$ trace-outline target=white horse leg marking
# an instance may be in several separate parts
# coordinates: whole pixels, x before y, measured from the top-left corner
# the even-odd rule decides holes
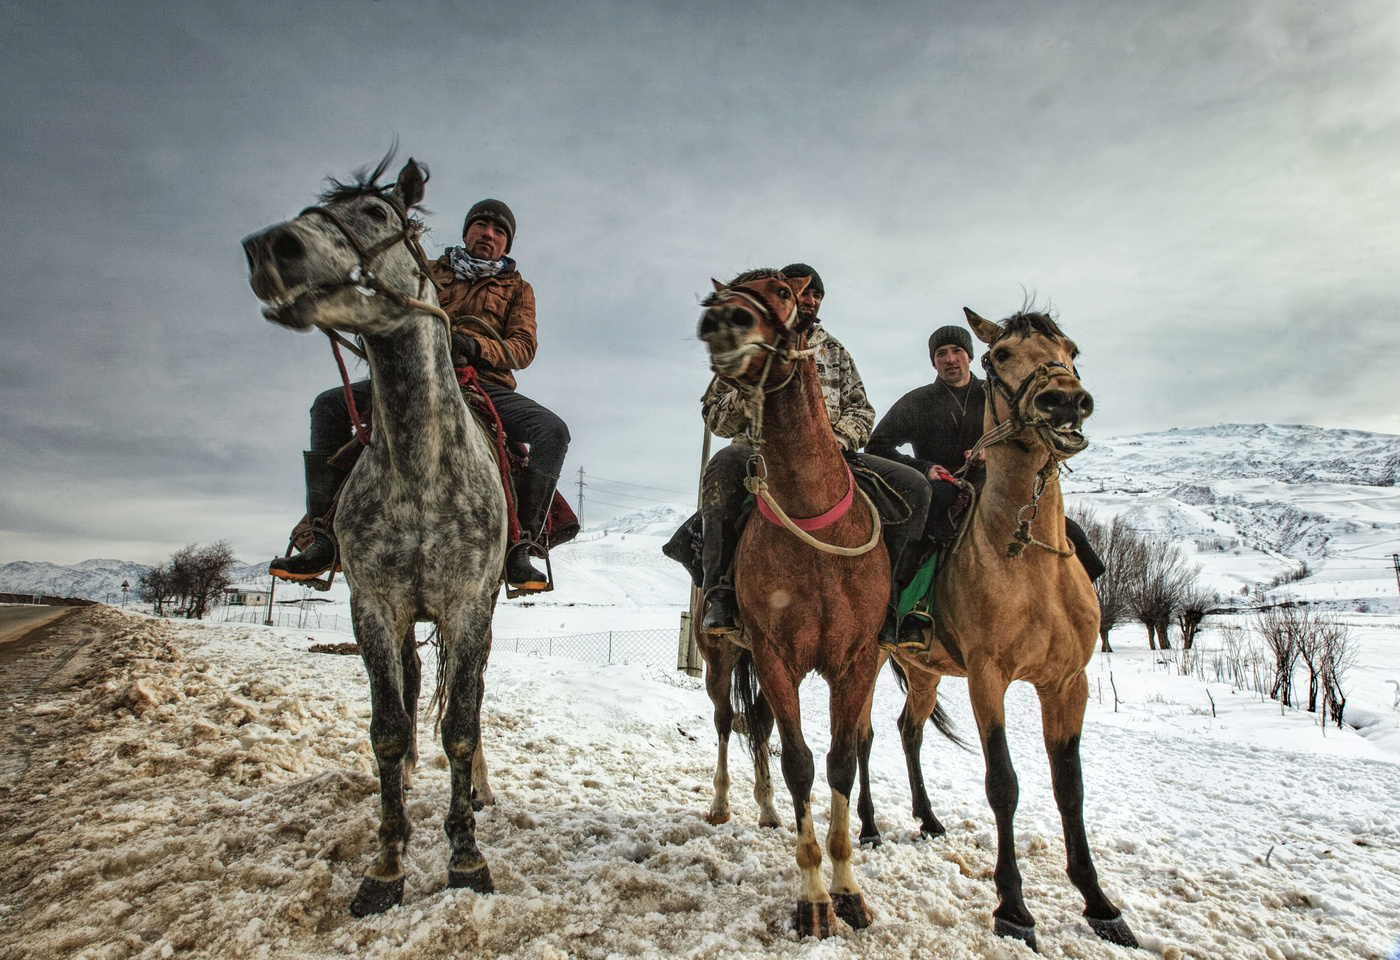
[[[489,783],[483,744],[483,738],[478,737],[477,745],[472,764],[472,786],[474,801],[483,806],[495,804],[495,798]]]
[[[821,865],[822,856],[820,845],[817,841],[809,805],[798,824],[797,861],[802,872],[799,902],[821,903],[830,901],[830,897],[822,876]]]
[[[770,747],[767,741],[756,745],[754,798],[758,805],[760,812],[759,823],[760,827],[776,828],[781,826],[781,819],[774,805],[774,789],[770,769]]]
[[[706,818],[710,824],[716,825],[726,822],[730,819],[731,813],[728,796],[731,783],[728,771],[728,758],[729,738],[721,738],[719,742],[715,774],[713,780],[714,793],[712,803]]]
[[[849,800],[833,789],[831,800],[831,813],[827,841],[828,852],[832,858],[833,870],[831,889],[835,894],[859,894],[860,890],[851,866],[852,848],[849,837]]]

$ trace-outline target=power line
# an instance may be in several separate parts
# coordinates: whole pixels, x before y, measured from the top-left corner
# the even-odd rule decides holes
[[[626,510],[635,510],[638,508],[633,504],[620,504],[601,499],[596,496],[592,497],[590,502],[612,506]]]
[[[657,503],[669,504],[674,502],[673,500],[652,498],[618,491],[604,490],[603,492],[614,496]]]
[[[664,488],[652,485],[641,484],[625,481],[620,481],[599,477],[595,475],[593,479],[597,481],[649,489],[679,494],[688,495],[687,491],[679,491],[672,488]]]

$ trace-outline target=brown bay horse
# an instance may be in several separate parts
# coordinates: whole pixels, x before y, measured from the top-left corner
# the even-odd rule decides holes
[[[1079,746],[1088,692],[1085,671],[1096,645],[1100,613],[1092,584],[1066,539],[1058,464],[1088,446],[1080,430],[1094,403],[1079,381],[1073,363],[1078,350],[1047,314],[1023,311],[996,325],[966,309],[971,330],[989,347],[983,359],[989,390],[980,449],[986,450],[986,481],[964,535],[936,575],[934,639],[928,652],[898,650],[893,657],[908,679],[908,697],[899,721],[916,813],[928,834],[944,832],[930,808],[918,756],[923,726],[937,706],[937,687],[942,676],[965,676],[986,763],[986,793],[997,823],[998,849],[995,877],[1000,902],[994,913],[994,931],[1036,947],[1035,922],[1024,901],[1014,842],[1014,819],[1019,790],[1005,735],[1004,695],[1011,681],[1023,680],[1035,686],[1041,705],[1043,733],[1065,838],[1068,876],[1086,900],[1085,916],[1097,936],[1121,946],[1139,946],[1119,910],[1100,889],[1088,843],[1083,816],[1083,787]]]
[[[736,552],[734,578],[742,628],[741,643],[752,651],[736,665],[740,698],[752,718],[760,691],[777,725],[782,745],[781,768],[793,801],[798,835],[796,857],[802,880],[794,919],[800,935],[828,936],[837,916],[856,929],[869,925],[870,915],[851,866],[850,797],[860,758],[868,756],[870,699],[879,664],[876,636],[886,610],[890,572],[887,552],[881,547],[879,518],[862,493],[859,497],[828,420],[814,363],[795,304],[808,279],[787,279],[775,271],[753,271],[728,286],[715,282],[715,292],[705,300],[698,332],[710,351],[713,371],[739,388],[750,404],[749,434],[756,447],[747,484],[766,506],[771,520],[755,515],[747,525]],[[830,690],[831,745],[827,758],[827,777],[832,793],[827,849],[834,863],[830,890],[824,882],[811,805],[814,765],[802,731],[798,687],[814,669],[827,680]],[[791,517],[823,519],[806,532]]]

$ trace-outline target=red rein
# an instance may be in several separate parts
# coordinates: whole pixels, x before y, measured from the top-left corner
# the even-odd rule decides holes
[[[355,437],[362,445],[367,446],[370,441],[370,426],[360,419],[351,388],[347,369],[340,351],[339,346],[333,335],[328,332],[336,361],[342,378],[344,394],[346,400],[348,412],[355,430]]]
[[[796,527],[806,532],[822,529],[835,523],[847,513],[853,502],[855,487],[854,478],[848,465],[848,490],[842,500],[832,508],[819,516],[806,519],[789,518]],[[764,517],[775,525],[782,526],[781,521],[764,500],[760,497],[757,501],[758,509]]]

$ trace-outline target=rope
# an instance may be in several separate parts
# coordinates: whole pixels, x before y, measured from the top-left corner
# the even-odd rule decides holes
[[[331,338],[332,349],[342,378],[343,389],[348,411],[355,431],[355,437],[363,446],[368,446],[370,439],[370,427],[360,419],[349,380],[347,368],[340,352],[338,339],[328,331],[327,335]]]
[[[822,552],[840,556],[853,557],[864,555],[872,550],[879,544],[882,533],[881,521],[877,509],[864,492],[857,485],[856,490],[872,517],[873,530],[870,540],[860,547],[843,547],[825,543],[813,537],[795,524],[771,496],[765,478],[754,476],[745,479],[745,487],[752,493],[761,498],[774,513],[783,526],[804,542]]]

